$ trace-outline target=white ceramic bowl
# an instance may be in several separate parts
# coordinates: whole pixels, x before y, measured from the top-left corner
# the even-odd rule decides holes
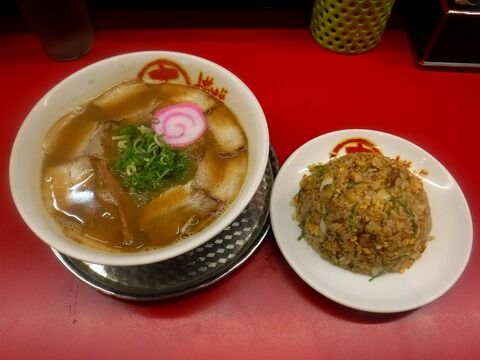
[[[24,121],[17,135],[10,158],[10,186],[14,201],[21,216],[33,232],[48,245],[67,255],[81,260],[104,265],[125,266],[153,263],[171,258],[189,251],[211,239],[234,220],[251,200],[262,179],[268,161],[269,139],[267,123],[261,107],[254,95],[242,81],[228,70],[206,59],[182,53],[162,51],[147,51],[125,54],[106,59],[90,65],[66,78],[48,92],[34,107]],[[146,252],[132,253],[109,253],[87,247],[67,238],[57,224],[48,214],[42,202],[40,181],[43,156],[41,149],[42,140],[50,126],[58,119],[77,105],[84,103],[118,83],[139,77],[152,81],[150,74],[161,67],[162,71],[156,73],[171,82],[185,83],[202,87],[223,100],[237,116],[248,138],[249,152],[249,161],[247,173],[243,186],[233,203],[217,220],[205,229],[190,238],[167,247]]]

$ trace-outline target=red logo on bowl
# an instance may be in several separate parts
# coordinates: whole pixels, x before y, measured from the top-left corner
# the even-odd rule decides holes
[[[138,74],[138,78],[150,83],[155,83],[173,81],[177,83],[183,83],[187,85],[191,84],[190,78],[186,71],[179,65],[169,60],[163,59],[159,59],[161,60],[156,60],[147,64],[142,68]]]
[[[204,76],[203,72],[200,72],[198,78],[197,82],[193,85],[196,86],[203,89],[203,90],[220,99],[220,100],[224,100],[226,95],[229,91],[224,88],[219,88],[214,86],[214,78],[210,76]]]
[[[330,158],[335,158],[338,154],[344,150],[346,154],[356,153],[363,152],[372,152],[381,153],[380,147],[373,142],[369,140],[362,138],[349,138],[337,144],[330,153]]]
[[[201,89],[215,97],[223,101],[229,91],[223,87],[222,88],[215,86],[215,81],[214,77],[206,75],[201,71],[198,76],[197,82],[193,85],[188,74],[183,67],[172,61],[164,59],[159,59],[146,64],[140,71],[137,76],[139,78],[148,83],[162,83],[171,81],[171,82],[188,85],[192,85]]]

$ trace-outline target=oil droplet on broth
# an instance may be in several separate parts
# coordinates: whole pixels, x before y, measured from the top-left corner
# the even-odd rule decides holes
[[[85,110],[85,106],[76,106],[73,108],[73,112],[77,114],[80,114],[84,112]]]

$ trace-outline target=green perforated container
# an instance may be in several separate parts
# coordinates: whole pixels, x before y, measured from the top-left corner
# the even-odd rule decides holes
[[[375,47],[380,40],[391,12],[395,0],[315,0],[310,27],[313,36],[318,43],[327,48],[334,51],[347,54],[357,54],[365,52]]]

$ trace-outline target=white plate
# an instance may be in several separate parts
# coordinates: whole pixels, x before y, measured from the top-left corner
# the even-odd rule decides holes
[[[336,302],[352,308],[366,311],[387,313],[404,311],[416,308],[435,300],[453,286],[462,273],[467,263],[471,252],[473,232],[470,212],[463,193],[454,179],[441,163],[425,151],[412,143],[393,135],[377,131],[365,130],[342,130],[320,136],[306,143],[293,153],[283,165],[277,176],[271,195],[271,220],[273,232],[282,253],[292,268],[303,280],[320,293]],[[307,165],[329,161],[329,152],[339,143],[347,139],[360,137],[370,140],[377,144],[385,156],[399,157],[412,162],[412,171],[428,170],[428,174],[424,178],[424,186],[428,196],[431,209],[433,226],[431,233],[436,238],[429,242],[422,256],[403,274],[389,273],[370,281],[368,276],[355,274],[335,266],[324,260],[303,240],[298,241],[300,230],[297,222],[293,220],[294,208],[291,204],[292,197],[299,191],[299,182],[303,175],[308,173]]]

